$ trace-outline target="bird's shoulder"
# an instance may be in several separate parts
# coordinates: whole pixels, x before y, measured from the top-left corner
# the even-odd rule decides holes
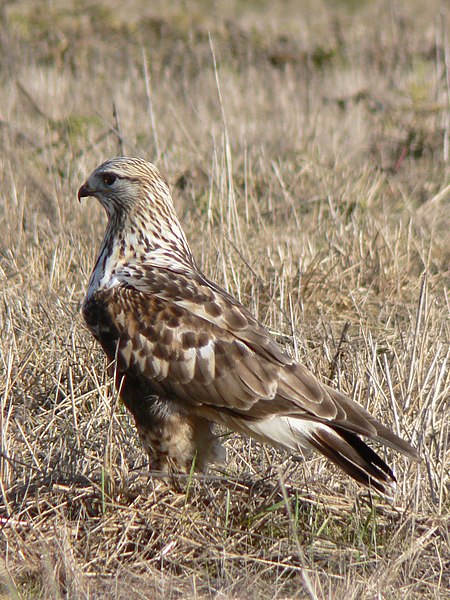
[[[142,266],[137,268],[119,271],[115,274],[120,284],[111,288],[98,291],[92,299],[97,306],[105,307],[111,318],[121,323],[131,319],[140,327],[164,325],[181,330],[191,330],[208,335],[215,339],[238,340],[248,346],[252,351],[270,361],[280,365],[290,364],[293,360],[279,345],[262,324],[236,299],[225,290],[211,281],[199,271],[192,270],[186,271]]]

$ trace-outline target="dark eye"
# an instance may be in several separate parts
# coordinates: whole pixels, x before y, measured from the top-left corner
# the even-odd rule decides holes
[[[103,176],[103,180],[106,186],[112,186],[116,180],[117,178],[116,174],[108,173],[104,175]]]

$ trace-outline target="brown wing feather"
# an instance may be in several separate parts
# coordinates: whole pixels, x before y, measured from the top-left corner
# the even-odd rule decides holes
[[[219,286],[210,281],[199,272],[189,276],[172,270],[152,267],[148,269],[144,269],[144,273],[137,278],[132,276],[127,272],[122,274],[124,284],[143,293],[146,297],[150,296],[164,300],[171,305],[186,308],[189,314],[193,314],[207,322],[233,334],[235,338],[242,340],[251,348],[255,348],[257,354],[276,364],[282,365],[290,364],[294,361],[285,353],[268,333],[261,323],[256,320],[251,313],[234,298]],[[116,276],[120,281],[122,273],[118,272]]]
[[[153,274],[151,286],[147,285],[145,293],[140,279],[141,289],[118,287],[98,292],[96,303],[104,307],[104,320],[109,322],[109,331],[105,339],[98,337],[111,361],[117,357],[120,370],[130,370],[147,380],[153,391],[196,405],[220,409],[248,419],[261,419],[276,415],[287,415],[328,424],[333,427],[374,438],[412,457],[418,455],[408,443],[402,440],[349,398],[321,383],[304,367],[285,354],[267,331],[234,299],[219,288],[206,286],[206,280],[190,282],[176,275],[176,295],[173,281]]]

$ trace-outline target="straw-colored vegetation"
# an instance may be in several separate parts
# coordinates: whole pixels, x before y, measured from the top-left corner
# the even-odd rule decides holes
[[[448,281],[450,259],[449,176],[450,27],[444,2],[395,1],[188,2],[50,1],[1,2],[0,41],[0,328],[0,598],[165,598],[285,598],[406,599],[450,597],[450,443]],[[118,401],[106,375],[104,357],[81,322],[80,306],[105,224],[104,213],[93,199],[77,204],[76,189],[99,162],[120,153],[142,156],[157,163],[170,181],[182,221],[202,268],[256,313],[283,345],[327,381],[348,393],[419,448],[423,459],[418,466],[389,451],[386,456],[398,474],[398,490],[393,500],[373,497],[316,455],[299,460],[234,435],[227,436],[228,462],[205,479],[189,478],[171,483],[151,476],[129,416]]]

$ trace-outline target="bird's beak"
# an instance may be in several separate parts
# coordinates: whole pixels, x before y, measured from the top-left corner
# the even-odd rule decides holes
[[[87,182],[86,182],[79,188],[78,193],[78,198],[79,202],[81,202],[81,198],[91,196],[92,194],[92,190],[90,190],[87,184]]]

